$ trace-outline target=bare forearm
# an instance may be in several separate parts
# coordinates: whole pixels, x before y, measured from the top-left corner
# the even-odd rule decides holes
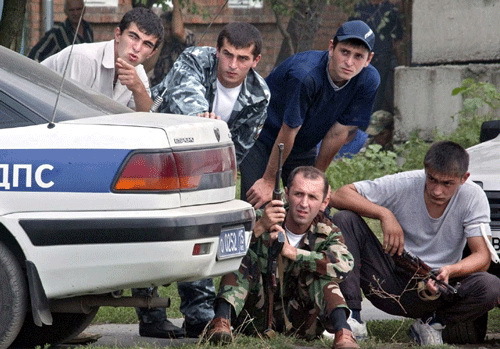
[[[447,266],[451,278],[465,276],[473,273],[487,270],[491,262],[490,255],[485,242],[482,236],[478,236],[476,237],[472,237],[467,239],[468,246],[471,251],[470,255],[464,258],[457,263],[452,265]]]
[[[350,133],[356,130],[356,126],[346,126],[339,123],[335,123],[328,132],[325,136],[321,144],[320,150],[316,160],[315,167],[323,171],[326,171],[334,157],[338,153],[342,146],[348,142]]]
[[[350,210],[357,213],[362,216],[381,220],[388,214],[392,215],[392,212],[381,206],[371,202],[358,193],[354,185],[355,184],[348,184],[338,189],[331,194],[330,205],[338,209],[343,209]]]
[[[274,182],[275,180],[276,171],[278,170],[278,144],[283,143],[284,147],[282,155],[282,164],[287,159],[292,149],[295,139],[295,137],[300,127],[293,129],[285,125],[283,125],[277,137],[272,149],[266,169],[263,175],[263,179]]]
[[[133,92],[133,94],[135,105],[135,110],[138,111],[145,111],[145,112],[149,111],[151,107],[153,102],[151,98],[147,92],[145,88],[144,90],[140,90],[136,92]]]
[[[319,169],[324,173],[331,163],[334,157],[338,152],[341,148],[344,143],[342,140],[337,140],[339,141],[328,143],[329,144],[322,143],[320,149],[320,150],[315,163],[315,167]]]

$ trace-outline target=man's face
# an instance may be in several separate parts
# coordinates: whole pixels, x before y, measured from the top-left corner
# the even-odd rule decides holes
[[[141,64],[154,53],[156,43],[158,38],[152,35],[147,35],[138,28],[136,24],[132,22],[127,29],[122,32],[121,33],[119,28],[115,28],[115,58],[122,58],[127,62],[134,66]]]
[[[68,0],[65,11],[65,13],[69,20],[72,24],[73,26],[77,26],[80,18],[82,15],[83,10],[84,12],[84,4],[82,0]]]
[[[460,177],[453,175],[443,174],[428,168],[425,170],[426,176],[424,196],[426,203],[436,206],[446,206],[461,185],[466,181],[469,176],[469,172],[465,173],[464,176]]]
[[[329,51],[330,59],[328,63],[328,70],[331,78],[337,86],[341,86],[361,72],[363,68],[367,67],[373,57],[373,53],[368,51],[368,49],[362,46],[352,46],[342,42],[338,42],[336,46],[333,45],[333,40],[330,40]]]
[[[287,214],[286,223],[287,227],[293,231],[292,225],[303,229],[307,229],[320,210],[324,210],[328,202],[328,197],[324,197],[324,181],[320,178],[316,179],[304,178],[303,174],[298,173],[295,177],[290,188],[286,188],[287,201],[289,204],[289,210]]]
[[[229,88],[233,88],[239,86],[245,79],[250,69],[255,68],[261,57],[260,55],[254,57],[252,53],[255,45],[245,48],[237,48],[228,43],[227,39],[224,39],[224,43],[223,46],[217,49],[218,64],[217,71],[217,78],[224,87]]]

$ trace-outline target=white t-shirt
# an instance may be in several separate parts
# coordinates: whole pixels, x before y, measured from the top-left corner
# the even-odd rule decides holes
[[[433,218],[429,216],[424,200],[425,176],[424,170],[416,170],[385,176],[372,181],[362,181],[354,183],[358,192],[370,201],[387,208],[394,213],[404,232],[405,248],[434,268],[455,263],[462,259],[462,253],[468,237],[482,236],[477,223],[486,223],[487,227],[486,235],[492,235],[488,224],[490,220],[490,210],[487,198],[483,190],[476,184],[470,180],[461,185],[450,201],[441,217]]]
[[[303,238],[304,234],[299,234],[301,235],[295,234],[288,229],[287,229],[285,225],[285,229],[290,246],[291,244],[293,247],[297,247],[302,238]]]
[[[47,58],[41,64],[63,75],[66,63],[71,52],[71,56],[69,62],[66,74],[66,77],[105,95],[120,103],[129,107],[135,110],[135,104],[132,93],[126,86],[117,81],[113,88],[115,72],[114,40],[105,42],[89,43],[85,43],[74,45],[72,52],[71,51],[71,46],[67,47],[58,53]],[[149,95],[151,94],[147,75],[142,65],[135,66],[135,68]]]
[[[222,85],[217,78],[216,82],[217,86],[215,96],[214,95],[213,111],[215,115],[220,116],[222,120],[226,122],[230,119],[231,113],[234,107],[234,105],[241,90],[242,84],[236,87],[232,88],[227,88]]]

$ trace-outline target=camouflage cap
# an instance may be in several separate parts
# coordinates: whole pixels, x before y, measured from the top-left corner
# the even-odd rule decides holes
[[[386,129],[392,129],[394,120],[393,114],[387,111],[383,110],[378,110],[373,113],[370,119],[370,123],[368,127],[365,132],[370,136],[374,136]]]

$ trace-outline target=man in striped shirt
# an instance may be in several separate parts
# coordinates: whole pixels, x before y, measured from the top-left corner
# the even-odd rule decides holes
[[[28,55],[28,57],[39,62],[56,53],[68,46],[72,45],[76,30],[78,29],[77,35],[75,40],[75,44],[82,43],[90,43],[94,41],[92,28],[89,23],[82,19],[79,28],[78,24],[84,10],[84,4],[83,0],[66,0],[64,6],[64,11],[67,17],[65,21],[61,23],[57,23],[48,31],[45,34],[31,50]]]

